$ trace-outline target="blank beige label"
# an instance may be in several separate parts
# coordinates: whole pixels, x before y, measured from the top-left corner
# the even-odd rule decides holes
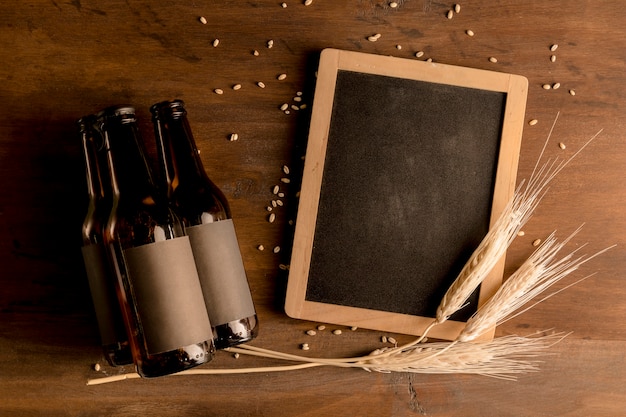
[[[256,315],[240,252],[232,219],[222,221],[190,227],[186,229],[191,242],[209,316],[213,325],[217,326]]]
[[[121,310],[114,289],[113,277],[109,266],[107,262],[106,255],[103,245],[97,244],[93,244],[82,247],[82,253],[97,320],[101,338],[102,345],[110,345],[121,341],[118,337],[118,332],[123,334],[123,328],[119,328],[121,323],[121,312],[113,309]],[[116,320],[120,321],[116,324]]]
[[[162,241],[125,250],[124,254],[128,269],[128,275],[145,339],[148,353],[153,354],[174,350],[181,347],[212,340],[213,336],[200,285],[188,236]]]

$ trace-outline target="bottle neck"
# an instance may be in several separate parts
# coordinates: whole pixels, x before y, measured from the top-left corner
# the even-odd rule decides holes
[[[194,140],[187,118],[185,110],[180,107],[172,107],[178,103],[175,102],[152,106],[153,120],[160,160],[168,186],[173,191],[181,185],[198,184],[205,183],[210,181],[205,171]]]
[[[95,129],[95,117],[87,116],[78,121],[82,143],[83,153],[85,164],[85,168],[87,192],[89,200],[87,212],[83,224],[83,244],[87,245],[92,244],[101,243],[104,224],[111,208],[111,201],[110,186],[106,169],[106,162],[101,158],[102,154],[101,150],[103,145],[102,138]]]
[[[187,225],[193,225],[227,219],[231,217],[227,201],[222,193],[209,178],[203,166],[187,117],[183,101],[175,100],[156,104],[151,108],[160,163],[163,171],[168,192],[168,197],[172,204],[177,207]]]
[[[124,113],[118,109],[112,114],[106,116],[103,125],[103,132],[104,146],[106,151],[113,194],[118,199],[137,200],[149,205],[154,204],[158,198],[157,191],[139,134],[133,113]]]
[[[119,108],[106,116],[102,124],[105,149],[106,149],[113,199],[113,207],[105,230],[104,237],[106,242],[119,241],[123,249],[169,239],[184,235],[183,229],[177,217],[170,211],[166,201],[161,196],[153,181],[151,172],[133,113],[125,108]]]

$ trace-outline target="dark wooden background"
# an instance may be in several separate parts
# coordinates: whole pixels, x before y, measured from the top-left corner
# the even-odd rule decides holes
[[[4,4],[0,19],[0,288],[0,415],[5,416],[214,416],[411,416],[620,416],[626,409],[626,290],[624,284],[626,132],[624,119],[626,94],[626,12],[622,1],[461,1],[461,12],[449,20],[445,15],[454,3],[408,0],[391,9],[388,1],[315,1],[308,7],[300,0],[276,1],[158,1],[26,0]],[[243,255],[262,327],[255,345],[299,354],[299,343],[310,342],[310,355],[338,356],[364,353],[379,347],[381,332],[359,330],[335,336],[326,331],[312,338],[303,333],[315,324],[289,319],[282,311],[286,274],[278,265],[288,263],[296,187],[287,188],[286,207],[277,211],[277,222],[268,224],[266,208],[282,175],[281,166],[290,165],[295,183],[306,141],[316,57],[325,46],[409,58],[421,49],[437,62],[516,73],[530,80],[526,119],[538,119],[537,126],[525,126],[518,178],[529,176],[557,111],[561,115],[545,156],[568,156],[601,128],[605,131],[560,175],[507,257],[508,274],[533,250],[531,242],[557,229],[563,236],[586,223],[570,247],[588,243],[588,254],[615,243],[618,247],[592,261],[557,288],[588,274],[596,274],[499,328],[497,334],[526,334],[549,328],[573,334],[551,349],[538,373],[523,375],[514,383],[479,376],[382,374],[346,369],[318,368],[277,374],[177,377],[125,381],[99,386],[85,386],[88,379],[133,370],[109,368],[102,357],[80,253],[79,230],[86,207],[85,185],[79,142],[74,123],[80,116],[120,102],[136,105],[146,139],[151,140],[148,107],[157,101],[177,97],[186,100],[191,123],[207,170],[231,202]],[[270,366],[276,361],[231,356],[221,351],[209,367]],[[278,110],[301,90],[309,108],[287,115]],[[544,91],[541,84],[560,82],[559,90]],[[556,62],[550,62],[550,45],[557,43]],[[382,35],[375,44],[365,39],[376,32]],[[231,132],[239,134],[239,141],[228,141]],[[280,72],[288,74],[285,81],[275,79]],[[278,255],[267,249],[282,245]],[[240,82],[239,92],[230,88]]]

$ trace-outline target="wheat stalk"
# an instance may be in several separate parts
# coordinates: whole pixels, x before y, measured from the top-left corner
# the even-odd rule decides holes
[[[487,343],[452,343],[446,342],[430,343],[405,349],[390,356],[385,355],[387,349],[377,350],[358,361],[339,363],[306,362],[293,365],[228,369],[218,369],[198,368],[180,372],[170,376],[211,375],[279,372],[297,370],[321,366],[335,366],[355,368],[384,373],[399,372],[442,374],[460,373],[465,374],[473,374],[512,380],[518,374],[538,371],[538,360],[534,359],[568,335],[561,333],[553,334],[528,337],[504,336]],[[266,355],[255,349],[249,350],[250,346],[239,348],[229,348],[230,351],[259,356],[290,360],[305,359],[310,361],[314,359],[270,351]],[[87,380],[87,385],[97,385],[131,379],[141,378],[136,372]]]

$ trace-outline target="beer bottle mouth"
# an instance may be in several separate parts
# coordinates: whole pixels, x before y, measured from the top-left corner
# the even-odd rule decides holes
[[[179,99],[175,99],[173,100],[165,101],[157,103],[151,106],[150,110],[154,118],[158,118],[162,115],[166,115],[173,118],[178,118],[183,116],[186,114],[185,105],[184,101]]]
[[[76,121],[77,126],[78,124],[79,132],[83,133],[87,131],[93,127],[97,121],[97,119],[95,115],[88,115],[82,117]]]
[[[120,106],[112,109],[112,113],[114,117],[118,117],[121,123],[130,123],[136,121],[135,112],[135,108],[131,106]]]
[[[119,118],[121,123],[136,122],[135,109],[133,106],[125,105],[118,105],[114,106],[108,107],[100,111],[95,114],[90,116],[94,118],[93,126],[99,130],[101,130],[103,124],[107,118]]]

